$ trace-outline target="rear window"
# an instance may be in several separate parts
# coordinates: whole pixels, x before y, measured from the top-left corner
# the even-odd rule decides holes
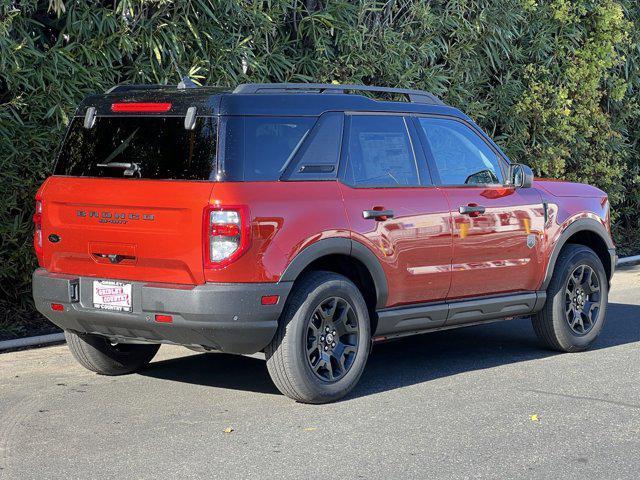
[[[220,135],[220,151],[224,153],[221,168],[221,176],[223,180],[232,181],[270,181],[279,180],[316,121],[316,117],[261,117],[239,116],[237,117],[225,117],[221,120]]]
[[[54,174],[61,175],[122,178],[170,179],[193,180],[211,180],[215,179],[217,126],[216,119],[211,117],[198,117],[194,130],[185,130],[184,125],[184,117],[119,117],[97,117],[95,124],[90,130],[83,127],[83,118],[76,117],[73,121],[59,155]]]

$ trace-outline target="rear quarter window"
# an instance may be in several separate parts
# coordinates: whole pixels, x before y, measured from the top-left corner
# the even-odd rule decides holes
[[[220,150],[224,152],[220,175],[222,180],[231,181],[272,181],[279,180],[316,121],[316,117],[266,117],[239,116],[235,117],[223,117],[221,121],[220,136]]]

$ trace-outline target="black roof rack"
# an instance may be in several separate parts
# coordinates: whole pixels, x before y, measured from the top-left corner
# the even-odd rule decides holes
[[[118,92],[123,92],[141,90],[155,90],[169,87],[167,85],[153,84],[120,84],[112,87],[105,91],[105,94],[113,93]]]
[[[108,89],[105,93],[106,94],[118,92],[119,93],[130,91],[151,90],[155,90],[171,88],[175,88],[179,90],[195,88],[199,86],[193,82],[188,76],[184,76],[177,85],[149,84],[122,84],[116,85]]]
[[[306,83],[248,83],[238,85],[232,93],[239,94],[280,93],[309,93],[313,92],[322,93],[344,93],[347,91],[358,91],[388,93],[406,95],[411,102],[438,105],[445,105],[436,95],[429,92],[417,90],[385,87],[356,85],[348,84],[328,84]]]

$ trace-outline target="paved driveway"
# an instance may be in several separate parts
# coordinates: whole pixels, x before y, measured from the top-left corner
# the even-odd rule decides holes
[[[64,346],[4,354],[0,354],[0,480],[28,479],[157,478],[479,478],[640,478],[640,267],[620,271],[615,277],[605,329],[593,351],[560,355],[540,349],[527,319],[437,333],[376,346],[360,385],[346,400],[327,406],[298,405],[277,393],[260,358],[196,353],[176,347],[163,347],[158,357],[143,374],[114,378],[96,376],[77,366]]]

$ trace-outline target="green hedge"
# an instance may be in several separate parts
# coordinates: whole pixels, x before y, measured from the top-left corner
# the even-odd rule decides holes
[[[405,0],[382,2],[367,0],[208,0],[2,1],[0,9],[0,234],[2,238],[0,266],[0,323],[31,315],[29,283],[34,261],[31,251],[31,221],[34,192],[50,171],[56,150],[74,107],[86,94],[102,91],[117,83],[178,83],[178,69],[204,85],[230,85],[250,81],[334,81],[428,89],[468,113],[499,142],[513,159],[530,164],[539,175],[591,182],[608,191],[614,207],[617,241],[628,249],[634,248],[638,228],[640,111],[638,96],[640,84],[640,7],[636,0],[437,0],[431,1]]]

